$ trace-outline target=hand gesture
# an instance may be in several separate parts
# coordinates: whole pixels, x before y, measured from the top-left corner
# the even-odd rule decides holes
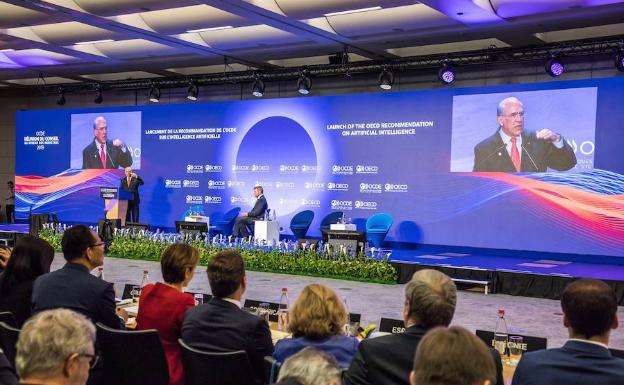
[[[0,248],[0,269],[4,270],[5,269],[9,259],[10,258],[11,250],[10,248],[6,248],[2,247],[4,248]]]
[[[124,147],[124,143],[119,139],[116,139],[113,141],[113,145],[117,147]]]
[[[544,129],[537,131],[536,134],[537,139],[546,140],[546,141],[555,142],[559,141],[561,139],[561,135],[555,133],[549,129],[545,128]]]

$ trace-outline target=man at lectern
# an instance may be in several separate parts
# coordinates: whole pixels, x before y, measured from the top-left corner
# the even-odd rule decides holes
[[[125,145],[120,139],[111,140],[107,140],[107,121],[103,116],[99,116],[94,121],[93,127],[94,133],[94,141],[87,146],[83,151],[83,169],[116,169],[120,167],[127,167],[131,166],[133,162],[131,153]]]
[[[254,187],[254,195],[256,199],[253,209],[249,212],[241,212],[235,222],[232,235],[236,238],[240,235],[243,237],[249,237],[249,231],[247,227],[253,225],[254,221],[262,219],[268,207],[267,201],[263,194],[263,187],[258,185]]]
[[[143,185],[144,181],[135,173],[134,173],[130,167],[125,167],[125,176],[121,180],[120,186],[120,190],[124,190],[129,192],[133,194],[133,200],[128,202],[128,208],[126,216],[126,222],[139,222],[139,202],[140,204],[139,186]]]

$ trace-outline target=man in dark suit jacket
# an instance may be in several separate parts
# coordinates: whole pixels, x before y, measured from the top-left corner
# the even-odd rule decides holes
[[[453,318],[456,302],[456,287],[449,277],[438,271],[426,269],[416,272],[405,288],[405,298],[403,314],[406,327],[405,332],[365,340],[361,342],[350,366],[344,377],[343,384],[348,385],[408,385],[410,372],[413,368],[414,354],[419,343],[427,331],[437,326],[448,326]],[[502,366],[499,353],[490,348],[493,357],[497,373],[497,384],[503,385]]]
[[[560,134],[555,133],[548,129],[543,129],[536,132],[524,132],[524,111],[522,103],[516,98],[512,97],[500,101],[497,112],[497,121],[500,127],[495,133],[475,146],[474,151],[474,164],[473,171],[490,172],[545,172],[548,168],[560,171],[565,171],[574,167],[577,162],[573,149],[566,142]]]
[[[264,216],[268,206],[266,199],[263,194],[263,186],[254,186],[254,195],[257,199],[252,210],[249,212],[241,212],[234,225],[232,237],[236,238],[240,235],[245,238],[249,236],[249,231],[247,226],[252,226],[256,220],[261,220]]]
[[[132,156],[130,152],[122,141],[118,139],[111,141],[107,139],[107,122],[104,117],[100,116],[95,119],[93,127],[94,131],[94,141],[89,144],[83,151],[83,169],[116,169],[120,167],[128,167],[132,165]]]
[[[271,356],[274,348],[269,327],[266,321],[246,311],[241,309],[241,299],[246,289],[247,283],[243,259],[237,251],[223,251],[213,256],[209,262],[207,270],[209,282],[214,298],[206,304],[189,309],[185,315],[182,327],[182,340],[192,347],[207,351],[220,352],[243,350],[247,352],[257,383],[261,384],[263,380],[263,360],[265,356]]]
[[[95,268],[103,265],[104,253],[104,244],[96,233],[83,225],[76,225],[65,231],[61,243],[64,256],[67,262],[63,268],[38,277],[34,282],[32,300],[33,313],[56,308],[66,308],[83,314],[94,323],[100,322],[112,328],[123,329],[127,318],[126,312],[122,310],[117,313],[115,307],[115,294],[112,284],[97,278],[89,272]]]
[[[139,205],[140,201],[139,186],[144,184],[143,180],[135,173],[134,173],[130,167],[126,167],[124,171],[125,173],[125,177],[121,179],[120,186],[120,190],[124,190],[133,194],[133,200],[128,202],[128,210],[126,216],[126,222],[139,222]]]
[[[547,349],[524,354],[515,370],[512,385],[547,385],[564,384],[568,385],[585,384],[615,385],[624,383],[624,360],[612,356],[607,347],[611,330],[618,328],[617,305],[617,298],[612,288],[602,281],[590,279],[580,279],[568,285],[562,294],[561,303],[564,315],[562,324],[567,328],[570,339],[561,348]]]

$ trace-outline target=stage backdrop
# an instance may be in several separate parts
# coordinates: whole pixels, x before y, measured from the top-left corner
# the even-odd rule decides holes
[[[270,208],[275,209],[286,234],[293,215],[302,210],[313,210],[316,216],[308,234],[319,237],[319,223],[328,212],[341,210],[362,229],[367,217],[380,212],[390,212],[395,219],[387,240],[431,244],[617,256],[624,257],[624,110],[620,108],[624,87],[624,78],[605,79],[456,89],[174,105],[157,105],[111,108],[33,111],[17,112],[17,217],[26,218],[29,212],[56,212],[61,220],[71,222],[94,222],[103,215],[103,204],[98,194],[100,186],[118,186],[123,173],[121,166],[131,160],[145,184],[141,189],[141,222],[169,228],[192,209],[209,215],[213,220],[235,206],[247,212],[253,204],[252,187],[263,184]],[[475,145],[497,132],[497,103],[512,95],[524,102],[524,132],[548,128],[561,134],[576,156],[576,166],[569,170],[540,173],[473,173]],[[99,153],[93,139],[103,131],[94,130],[94,121],[101,115],[106,121],[107,156],[118,170],[84,169],[87,163],[98,166]],[[539,157],[523,148],[521,162],[540,162]],[[496,148],[487,158],[505,157],[504,148]]]

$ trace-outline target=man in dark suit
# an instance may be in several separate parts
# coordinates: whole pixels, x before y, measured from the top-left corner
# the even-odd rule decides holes
[[[122,141],[118,139],[111,141],[107,139],[107,122],[104,117],[100,116],[94,120],[93,128],[94,130],[94,141],[89,144],[83,151],[83,169],[116,169],[120,167],[128,167],[132,165],[132,156],[130,152]]]
[[[612,356],[607,347],[611,330],[618,328],[617,305],[616,295],[611,287],[602,281],[590,279],[580,279],[568,285],[562,294],[561,303],[563,314],[563,325],[568,329],[569,339],[562,348],[547,349],[524,354],[515,371],[512,384],[517,385],[539,384],[544,385],[567,384],[565,385],[588,384],[613,385],[624,383],[624,360]]]
[[[241,212],[239,216],[236,220],[233,229],[232,237],[236,238],[240,235],[245,238],[249,236],[249,231],[247,226],[253,226],[254,222],[263,218],[268,207],[267,201],[263,194],[263,186],[255,186],[253,191],[256,198],[256,201],[253,208],[250,212]]]
[[[207,270],[209,283],[214,297],[207,303],[190,309],[186,312],[182,326],[182,340],[187,344],[198,349],[215,352],[222,352],[242,350],[246,351],[256,378],[256,382],[260,384],[263,380],[263,357],[272,355],[274,348],[269,327],[266,321],[246,311],[241,309],[241,299],[246,289],[247,283],[243,259],[237,251],[223,251],[211,257]]]
[[[140,201],[139,186],[144,184],[143,180],[135,173],[134,173],[130,167],[126,167],[124,171],[125,173],[125,177],[121,179],[120,186],[120,190],[124,190],[133,194],[133,200],[128,202],[128,210],[126,216],[126,222],[139,222],[139,205]]]
[[[66,308],[83,314],[94,323],[100,322],[112,328],[123,329],[128,315],[124,310],[115,311],[115,293],[112,284],[97,278],[89,272],[95,268],[103,265],[104,251],[104,244],[96,233],[83,225],[75,225],[64,232],[61,244],[64,256],[67,262],[61,269],[38,277],[34,283],[31,302],[34,313],[49,309]]]
[[[524,111],[522,102],[513,96],[505,99],[499,103],[497,111],[497,121],[499,128],[495,133],[475,146],[474,151],[474,164],[473,171],[490,172],[545,172],[548,168],[560,171],[565,171],[574,167],[577,162],[573,149],[566,142],[561,135],[553,132],[546,128],[536,132],[524,132]]]
[[[408,385],[416,348],[427,331],[438,326],[448,326],[453,318],[456,304],[456,287],[450,278],[437,270],[424,269],[415,273],[410,281],[406,285],[403,315],[406,328],[404,332],[365,340],[361,342],[350,366],[344,377],[343,384],[348,385]],[[502,365],[499,354],[493,349],[489,349],[495,364],[497,375],[497,384],[503,385],[502,370]]]

